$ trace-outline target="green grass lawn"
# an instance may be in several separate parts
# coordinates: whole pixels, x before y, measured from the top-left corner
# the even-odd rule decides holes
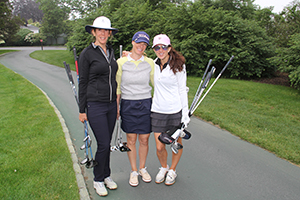
[[[283,86],[266,84],[248,81],[225,79],[220,78],[217,82],[195,112],[194,115],[206,121],[212,122],[215,125],[227,130],[233,134],[243,139],[259,146],[275,154],[280,157],[288,160],[298,165],[300,164],[300,92],[291,88]],[[63,67],[63,60],[68,63],[75,69],[73,54],[67,51],[61,50],[47,51],[36,51],[31,54],[32,57],[58,66]],[[201,79],[201,77],[193,77],[189,76],[187,84],[190,89],[189,94],[189,105],[191,104]],[[51,61],[55,58],[56,64]]]
[[[64,61],[70,65],[71,70],[75,70],[74,54],[67,50],[39,50],[31,53],[30,56],[35,59],[54,65],[64,68],[63,60]]]
[[[17,51],[19,50],[7,50],[3,49],[3,51],[1,48],[0,53],[0,55],[6,53]]]
[[[278,156],[299,165],[300,163],[300,94],[297,90],[284,86],[265,84],[248,81],[225,79],[219,79],[218,81],[204,100],[194,114],[197,116],[218,126],[245,140],[264,148],[274,153]],[[188,84],[190,87],[189,98],[191,100],[196,89],[195,85],[199,84],[199,78],[188,77]]]
[[[60,122],[48,100],[41,91],[21,76],[8,69],[2,65],[0,65],[0,144],[0,178],[0,199],[14,200],[15,199],[29,200],[38,199],[79,199],[79,193],[71,158]]]

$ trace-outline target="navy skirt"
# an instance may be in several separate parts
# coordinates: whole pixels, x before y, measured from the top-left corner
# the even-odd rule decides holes
[[[150,97],[149,99],[137,100],[126,100],[122,99],[121,102],[120,114],[121,116],[121,126],[122,130],[126,133],[147,134],[151,133],[151,108],[152,100]]]
[[[182,111],[177,112],[179,113],[169,114],[165,114],[153,112],[151,113],[151,117],[152,131],[156,133],[160,133],[169,130],[175,126],[177,126],[181,124]]]

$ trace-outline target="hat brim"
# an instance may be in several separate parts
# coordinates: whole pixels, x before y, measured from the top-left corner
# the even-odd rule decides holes
[[[111,30],[113,35],[115,35],[118,31],[118,29],[112,27],[110,28],[97,27],[90,25],[86,25],[85,28],[86,32],[91,33],[92,28],[96,28],[100,29]]]
[[[162,44],[160,45],[171,46],[171,44],[169,44],[162,42],[158,42],[160,43],[153,44],[152,47],[153,48],[157,45]]]
[[[144,38],[140,38],[136,40],[132,40],[135,42],[138,43],[144,42],[148,44],[149,46],[149,41]]]

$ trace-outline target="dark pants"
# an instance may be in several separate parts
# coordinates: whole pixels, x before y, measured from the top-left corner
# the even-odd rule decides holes
[[[94,181],[98,181],[103,182],[106,177],[110,176],[111,171],[110,170],[110,145],[115,124],[116,121],[117,109],[116,101],[111,103],[93,102],[87,102],[87,115],[89,123],[94,134],[97,142],[97,151],[95,156],[95,160],[99,163],[94,168]]]

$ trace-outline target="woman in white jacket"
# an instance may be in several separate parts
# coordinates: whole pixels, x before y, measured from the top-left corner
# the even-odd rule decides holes
[[[154,37],[153,43],[152,47],[157,56],[155,60],[154,81],[154,90],[153,101],[151,109],[151,115],[152,131],[154,132],[156,144],[156,152],[161,165],[160,169],[156,177],[155,183],[162,183],[164,180],[166,185],[173,185],[177,176],[176,171],[176,167],[182,154],[182,149],[179,150],[177,154],[172,152],[172,163],[170,167],[167,164],[167,159],[168,155],[165,144],[161,143],[158,138],[161,133],[166,131],[175,126],[178,126],[182,121],[186,126],[190,119],[188,115],[188,102],[186,82],[187,77],[185,63],[185,58],[171,46],[170,38],[165,34],[161,34]],[[181,137],[178,140],[179,143],[183,143]]]

